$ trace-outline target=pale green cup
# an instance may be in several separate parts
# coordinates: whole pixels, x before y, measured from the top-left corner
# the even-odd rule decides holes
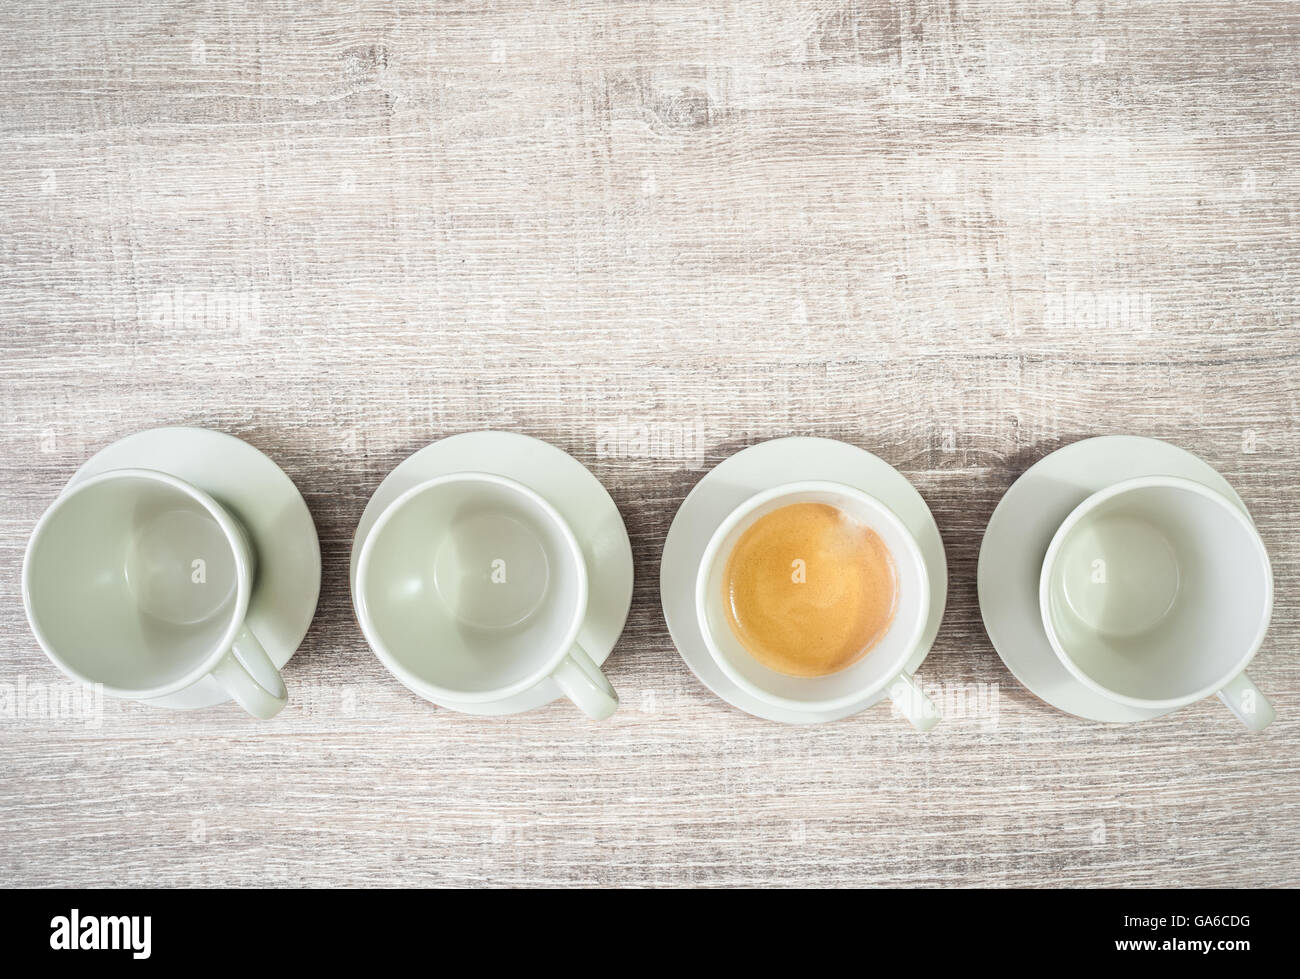
[[[42,516],[29,542],[23,565],[22,589],[28,620],[44,652],[67,676],[117,697],[146,701],[176,693],[211,675],[248,714],[270,719],[284,707],[288,694],[278,671],[246,623],[255,572],[255,556],[246,533],[235,517],[208,494],[181,479],[153,470],[123,469],[103,473],[70,487]]]
[[[1071,674],[1087,687],[1117,702],[1141,709],[1171,710],[1215,694],[1252,732],[1261,730],[1274,720],[1274,710],[1245,672],[1267,633],[1273,600],[1273,582],[1268,554],[1253,523],[1235,503],[1200,483],[1180,478],[1153,475],[1120,482],[1089,496],[1061,524],[1047,550],[1040,577],[1040,611],[1054,653]]]
[[[588,570],[582,547],[566,520],[547,500],[525,485],[502,476],[479,472],[464,472],[433,478],[408,490],[381,513],[361,546],[356,572],[355,603],[359,625],[377,656],[404,685],[432,702],[454,709],[503,702],[549,680],[592,719],[606,719],[618,708],[618,695],[578,639],[588,608]]]

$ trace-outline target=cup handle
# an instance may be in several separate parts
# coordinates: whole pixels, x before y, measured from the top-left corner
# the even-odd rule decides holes
[[[232,646],[213,671],[212,675],[241,707],[257,719],[268,719],[276,715],[287,704],[287,691],[281,676],[261,644],[245,625],[239,631]]]
[[[1216,693],[1218,697],[1251,732],[1260,732],[1275,720],[1275,712],[1270,703],[1252,682],[1245,672],[1242,672]]]
[[[618,695],[600,669],[580,646],[575,644],[558,668],[552,675],[565,695],[593,720],[604,720],[611,716],[619,705]]]
[[[919,731],[928,731],[938,723],[940,716],[935,705],[922,691],[910,674],[900,673],[889,685],[889,695],[894,704],[909,722]]]

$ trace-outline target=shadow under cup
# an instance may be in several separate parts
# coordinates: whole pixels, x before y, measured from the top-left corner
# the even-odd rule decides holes
[[[554,669],[557,660],[573,646],[587,605],[586,562],[562,518],[540,497],[513,481],[485,474],[459,474],[430,481],[407,492],[382,515],[366,541],[358,565],[357,603],[360,622],[381,660],[411,687],[456,702],[482,702],[506,697],[534,685]]]
[[[918,545],[896,515],[872,497],[851,488],[828,483],[791,484],[757,495],[740,506],[719,528],[709,545],[697,580],[696,601],[707,646],[725,673],[756,696],[780,706],[796,710],[834,710],[851,704],[890,684],[902,671],[918,643],[929,612],[930,585]],[[726,617],[724,579],[727,560],[743,534],[760,518],[785,506],[799,503],[827,503],[874,530],[887,547],[894,561],[898,593],[894,617],[886,632],[861,660],[836,673],[815,677],[791,676],[769,668],[751,655],[736,637]]]
[[[1262,641],[1271,613],[1272,579],[1267,554],[1251,521],[1227,499],[1190,481],[1159,477],[1122,483],[1085,501],[1059,529],[1045,560],[1039,592],[1046,626],[1059,656],[1079,678],[1114,698],[1139,706],[1178,706],[1212,694],[1244,669]]]
[[[98,477],[79,486],[49,508],[32,538],[24,568],[24,587],[31,624],[47,653],[64,670],[84,682],[103,684],[112,694],[133,697],[157,696],[185,685],[208,659],[229,648],[247,602],[246,583],[252,572],[231,545],[231,536],[242,534],[227,518],[161,474],[121,472]]]

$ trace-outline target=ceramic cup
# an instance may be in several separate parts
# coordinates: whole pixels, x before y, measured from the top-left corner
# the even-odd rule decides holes
[[[433,702],[451,707],[492,702],[516,695],[549,678],[589,717],[604,720],[618,708],[617,695],[593,660],[576,642],[588,604],[588,573],[581,546],[564,518],[542,496],[515,480],[491,474],[468,472],[433,478],[406,491],[381,513],[362,545],[357,566],[356,609],[361,629],[380,660],[410,689]]]
[[[43,514],[29,542],[23,565],[23,595],[29,622],[44,652],[68,676],[119,697],[142,701],[173,694],[211,674],[236,702],[256,718],[271,718],[283,708],[288,696],[279,673],[245,622],[255,574],[255,555],[240,523],[207,493],[176,477],[146,469],[121,469],[100,474],[70,488]]]
[[[905,668],[920,643],[931,601],[929,576],[917,542],[893,511],[869,494],[848,485],[822,481],[806,481],[787,484],[756,494],[735,508],[721,523],[707,545],[696,579],[696,612],[709,654],[726,676],[753,696],[779,708],[810,712],[839,710],[884,691],[917,729],[928,730],[938,721],[938,712]],[[897,575],[898,601],[894,619],[884,636],[860,661],[841,671],[821,677],[793,677],[770,669],[749,654],[733,633],[726,618],[723,579],[727,558],[743,533],[761,517],[781,507],[798,503],[828,503],[870,527],[879,535],[893,556]]]
[[[1273,709],[1244,672],[1262,642],[1269,623],[1273,597],[1272,571],[1263,542],[1251,521],[1232,501],[1195,481],[1155,475],[1123,481],[1087,497],[1061,524],[1047,550],[1040,577],[1040,608],[1046,633],[1059,660],[1081,683],[1117,702],[1140,708],[1174,709],[1215,693],[1250,730],[1260,731],[1274,719]]]

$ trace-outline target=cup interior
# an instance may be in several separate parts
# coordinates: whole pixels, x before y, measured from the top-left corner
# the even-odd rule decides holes
[[[69,673],[125,694],[139,694],[181,683],[218,648],[227,645],[239,611],[241,562],[223,518],[207,502],[162,476],[126,472],[90,480],[56,502],[42,519],[30,544],[24,569],[24,587],[32,626],[47,652]]]
[[[453,700],[505,695],[538,681],[572,645],[587,604],[586,567],[577,543],[559,514],[532,491],[503,477],[474,474],[435,479],[410,491],[383,513],[365,543],[358,567],[358,601],[362,625],[382,659],[406,681]]]
[[[830,483],[805,483],[760,494],[744,504],[721,525],[709,545],[697,581],[697,602],[706,642],[721,668],[736,682],[767,701],[796,709],[831,709],[855,700],[883,687],[900,673],[919,640],[929,611],[930,594],[928,577],[917,543],[896,515],[873,497],[849,487]],[[862,659],[837,673],[816,677],[794,677],[769,668],[749,653],[733,632],[726,616],[725,575],[727,559],[745,531],[766,514],[794,503],[824,503],[835,507],[874,530],[890,550],[897,576],[897,601],[894,616],[886,632]]]
[[[1211,490],[1188,481],[1160,479],[1105,491],[1100,499],[1087,501],[1068,519],[1049,548],[1042,579],[1043,612],[1059,654],[1086,680],[1104,691],[1127,700],[1155,704],[1190,701],[1211,694],[1243,669],[1262,640],[1271,612],[1272,580],[1267,555],[1252,524],[1234,505]]]

